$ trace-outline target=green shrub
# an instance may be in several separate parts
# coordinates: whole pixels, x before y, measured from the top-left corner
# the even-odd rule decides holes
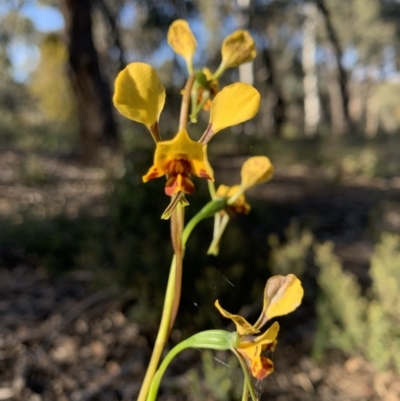
[[[372,286],[364,296],[358,282],[354,275],[344,271],[340,261],[333,253],[333,246],[330,242],[315,247],[316,257],[316,263],[320,268],[318,281],[321,291],[317,309],[319,324],[314,350],[317,357],[325,348],[334,347],[349,353],[358,353],[373,362],[377,369],[382,370],[393,368],[400,372],[400,256],[400,236],[391,234],[383,234],[380,242],[376,247],[371,260],[370,272],[372,280]]]
[[[281,243],[277,235],[272,233],[268,238],[268,243],[271,248],[269,260],[269,265],[272,274],[276,275],[277,274],[285,275],[292,273],[301,278],[307,265],[306,260],[307,256],[314,241],[314,237],[309,229],[300,230],[299,223],[293,219],[289,225],[285,230],[286,243]]]

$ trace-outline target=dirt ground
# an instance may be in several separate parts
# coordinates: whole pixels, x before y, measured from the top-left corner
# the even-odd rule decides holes
[[[39,267],[20,260],[14,267],[0,265],[0,400],[29,401],[94,401],[135,400],[146,365],[151,347],[148,336],[141,332],[141,327],[124,314],[124,305],[129,300],[130,294],[119,290],[105,289],[95,292],[91,284],[93,278],[87,271],[79,270],[60,276],[53,276]],[[345,219],[364,219],[362,211],[375,206],[378,198],[387,195],[392,199],[400,198],[400,179],[369,179],[357,177],[342,178],[340,187],[332,185],[332,178],[321,170],[295,166],[290,168],[278,168],[273,181],[267,186],[253,193],[254,198],[267,199],[272,202],[291,201],[300,215],[307,216],[310,210],[335,207],[339,216],[325,216],[322,211],[318,225],[320,236],[324,236],[324,227],[337,218],[345,225],[346,238],[342,232],[330,232],[328,236],[336,242],[338,253],[348,267],[362,278],[372,250],[372,242],[357,231],[357,222]],[[274,355],[275,372],[263,382],[263,400],[290,401],[294,400],[311,401],[377,400],[390,401],[400,400],[400,378],[391,372],[377,372],[370,363],[358,357],[347,357],[332,350],[318,366],[302,348],[281,342]],[[86,168],[71,161],[39,156],[35,160],[38,170],[37,176],[26,177],[21,169],[23,154],[8,151],[0,154],[0,214],[21,225],[22,211],[31,208],[39,216],[52,216],[63,211],[71,218],[75,218],[81,208],[89,206],[95,216],[107,213],[103,198],[112,189],[105,182],[106,172],[100,168]],[[171,373],[164,382],[160,399],[165,401],[184,399],[173,394],[176,387],[187,388],[189,379],[185,374],[175,375]],[[382,230],[400,228],[400,210],[388,201],[376,224]],[[198,351],[181,356],[181,363],[201,371],[201,362]],[[205,383],[200,382],[199,387],[204,395],[199,401],[215,399]],[[30,185],[33,179],[44,180],[39,187]],[[223,159],[218,167],[223,177],[225,171]]]

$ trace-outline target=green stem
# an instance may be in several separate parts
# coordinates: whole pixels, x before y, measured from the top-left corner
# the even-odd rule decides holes
[[[155,401],[162,378],[167,368],[174,357],[185,349],[190,348],[212,349],[217,350],[225,350],[232,349],[232,337],[237,333],[230,333],[230,336],[225,330],[210,330],[198,333],[176,345],[167,355],[164,359],[154,377],[148,394],[147,401]],[[225,341],[220,342],[222,337]]]
[[[207,254],[217,256],[219,252],[219,245],[223,234],[230,219],[229,215],[225,213],[221,219],[219,220],[219,224],[217,228],[217,232],[214,234],[212,242],[207,252]]]
[[[218,80],[223,73],[224,73],[225,69],[225,65],[222,61],[220,65],[218,68],[214,73],[211,79],[212,80]]]
[[[151,357],[140,391],[137,401],[145,401],[147,397],[149,390],[151,384],[163,351],[168,336],[171,317],[172,307],[174,301],[176,276],[176,259],[174,254],[172,261],[165,297],[163,311],[159,329]]]
[[[236,355],[242,368],[245,377],[244,380],[244,387],[243,392],[242,401],[246,401],[248,400],[243,398],[247,392],[249,392],[251,397],[252,401],[258,401],[258,399],[255,393],[254,394],[254,389],[249,375],[247,366],[241,355],[233,348],[232,350]]]
[[[179,202],[173,212],[171,218],[171,237],[174,249],[176,260],[175,289],[175,293],[170,320],[170,331],[172,330],[177,314],[179,306],[181,295],[182,280],[183,260],[183,246],[182,242],[184,222],[184,208],[180,202]]]
[[[197,115],[202,109],[205,103],[206,103],[210,96],[210,92],[208,90],[204,90],[202,94],[202,99],[200,103],[193,108],[192,112],[189,117],[190,117],[191,122],[196,123],[197,121]]]
[[[157,335],[156,341],[147,371],[137,401],[145,401],[152,381],[162,354],[166,342],[169,334],[170,328],[171,317],[174,303],[176,287],[177,267],[178,269],[176,255],[174,255],[171,266],[167,287],[162,316],[159,331]],[[207,204],[188,222],[183,231],[181,241],[182,253],[181,255],[183,259],[184,253],[185,245],[191,233],[198,223],[204,219],[212,216],[217,211],[221,210],[225,205],[225,200],[221,199],[221,200],[212,201]]]
[[[211,199],[214,200],[216,199],[216,194],[215,185],[213,181],[209,180],[207,180],[208,187]]]
[[[181,107],[179,123],[179,130],[181,130],[186,129],[189,111],[190,98],[193,85],[195,81],[195,74],[192,73],[189,77],[186,83],[182,100]]]

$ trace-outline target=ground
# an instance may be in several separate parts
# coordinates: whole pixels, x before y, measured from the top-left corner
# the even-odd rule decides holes
[[[6,249],[2,249],[0,264],[0,400],[37,401],[132,400],[136,398],[151,347],[152,337],[126,315],[126,305],[131,299],[130,291],[105,288],[96,291],[92,284],[93,274],[81,268],[62,275],[51,274],[28,258],[20,257],[10,264]],[[312,221],[320,238],[333,240],[346,267],[358,275],[361,282],[368,282],[367,266],[373,245],[371,237],[365,234],[365,220],[377,206],[379,199],[380,214],[373,223],[381,230],[397,230],[400,226],[400,209],[395,205],[400,196],[400,178],[340,177],[340,185],[336,185],[337,176],[333,177],[321,169],[298,165],[278,168],[272,183],[250,194],[253,198],[278,203],[291,203],[296,216],[306,223]],[[73,160],[38,155],[30,156],[9,150],[0,153],[0,213],[16,225],[23,224],[23,211],[30,209],[38,219],[54,216],[63,211],[71,219],[76,218],[81,208],[87,208],[96,216],[102,216],[108,212],[103,197],[113,189],[106,179],[105,169],[85,167]],[[276,371],[262,383],[263,393],[262,399],[283,401],[400,400],[400,378],[391,372],[377,372],[370,363],[357,356],[347,356],[333,350],[318,364],[308,355],[309,344],[294,345],[293,341],[281,341],[274,356]],[[164,382],[160,399],[165,400],[183,399],[173,394],[177,386],[192,394],[195,384],[202,395],[192,395],[188,399],[213,400],[213,392],[198,374],[199,383],[194,383],[192,374],[186,374],[175,365]],[[201,363],[198,350],[183,355],[177,365],[188,366],[188,372],[200,371]],[[298,331],[303,331],[303,343],[309,329],[315,322],[311,320],[302,323]],[[230,176],[222,158],[216,166],[221,177]],[[240,166],[242,160],[238,158],[229,168]],[[234,377],[238,375],[236,367],[231,369]]]

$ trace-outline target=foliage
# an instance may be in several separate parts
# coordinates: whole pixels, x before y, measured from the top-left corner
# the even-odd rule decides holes
[[[348,154],[342,159],[341,166],[343,172],[354,175],[363,175],[371,177],[375,176],[377,172],[378,159],[375,152],[371,149],[363,149],[362,151],[355,154]]]
[[[400,350],[399,308],[400,304],[400,276],[398,272],[400,261],[400,236],[392,234],[383,234],[380,242],[376,247],[371,262],[371,271],[372,285],[367,294],[363,296],[361,287],[353,275],[344,271],[340,261],[333,253],[333,247],[331,242],[316,246],[316,262],[321,270],[318,280],[322,293],[318,308],[319,325],[317,337],[320,341],[317,344],[317,355],[321,349],[333,346],[350,353],[358,353],[372,361],[378,369],[383,370],[393,368],[400,372],[399,354]]]
[[[327,334],[329,343],[338,348],[350,352],[361,345],[365,339],[366,331],[365,321],[366,315],[366,300],[361,297],[361,289],[355,277],[349,273],[343,272],[340,260],[333,253],[333,245],[330,241],[323,244],[315,246],[316,258],[316,264],[321,268],[318,278],[318,283],[322,293],[318,308],[318,313],[321,327],[318,329]]]
[[[237,360],[234,356],[230,355],[225,363],[219,360],[214,358],[212,352],[208,350],[204,350],[202,353],[202,369],[204,376],[204,385],[200,375],[196,369],[192,368],[186,374],[190,383],[190,387],[191,399],[206,399],[205,394],[221,401],[230,401],[236,394],[240,392],[240,387],[242,384],[232,379],[233,372],[240,367]]]
[[[68,55],[65,45],[56,34],[49,34],[42,42],[40,48],[41,54],[39,63],[36,70],[32,75],[32,79],[30,83],[29,88],[33,96],[37,99],[41,111],[48,120],[53,122],[64,123],[74,121],[76,110],[75,102],[66,73],[67,67],[67,59]]]
[[[307,265],[306,260],[315,238],[309,229],[300,230],[299,223],[293,219],[289,225],[285,230],[286,243],[282,243],[276,234],[271,234],[268,238],[268,243],[271,248],[269,259],[269,266],[273,274],[287,274],[292,273],[300,277],[302,277]]]

